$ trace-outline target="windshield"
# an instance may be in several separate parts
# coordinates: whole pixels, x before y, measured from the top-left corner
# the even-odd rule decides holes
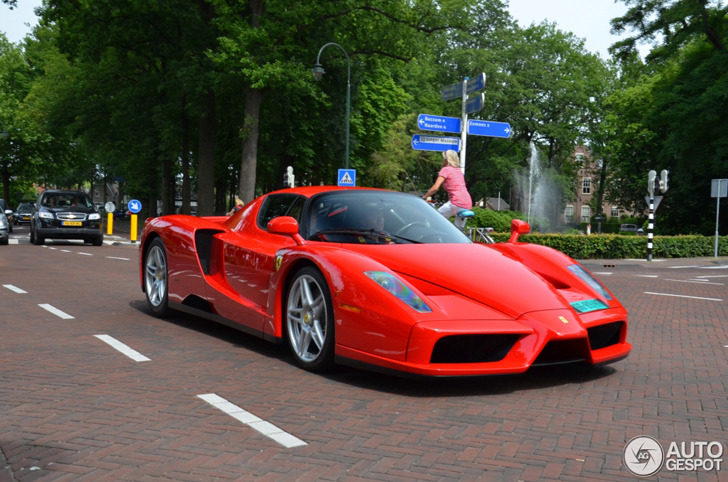
[[[49,208],[68,207],[79,207],[92,208],[93,205],[89,197],[84,193],[56,193],[45,195],[42,200],[41,205]]]
[[[22,213],[30,213],[32,210],[30,205],[28,204],[20,204],[18,207],[17,212]]]
[[[471,241],[451,223],[421,198],[408,194],[384,191],[347,190],[327,193],[315,197],[310,201],[305,219],[307,225],[305,233],[310,240],[344,243],[387,244],[414,243],[470,243]]]

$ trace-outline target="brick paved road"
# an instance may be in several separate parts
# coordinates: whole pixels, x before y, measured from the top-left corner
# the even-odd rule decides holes
[[[592,260],[584,264],[601,278],[630,311],[632,352],[630,358],[606,368],[553,367],[534,370],[524,375],[463,380],[410,381],[342,367],[326,377],[298,370],[286,349],[185,314],[164,321],[149,316],[138,282],[135,248],[78,246],[67,242],[54,250],[23,244],[0,247],[0,481],[123,480],[147,481],[280,480],[386,480],[391,481],[480,480],[630,480],[621,460],[624,443],[636,435],[650,435],[662,442],[728,440],[727,355],[728,269],[707,269],[717,266],[710,259],[657,262],[619,261],[614,268]],[[212,392],[308,443],[304,447],[286,448],[197,397]],[[152,360],[137,363],[95,337],[98,333],[110,335]],[[728,469],[717,473],[684,474],[679,480],[728,480]],[[38,303],[51,305],[75,318],[65,320],[39,307]],[[644,292],[722,299],[715,301],[648,295]],[[676,474],[662,469],[659,479],[677,480]],[[23,294],[4,288],[8,283],[28,292]],[[669,268],[675,264],[704,266],[695,268]]]

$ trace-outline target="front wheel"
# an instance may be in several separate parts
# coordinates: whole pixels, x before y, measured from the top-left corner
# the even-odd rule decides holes
[[[151,311],[158,317],[163,317],[169,313],[168,302],[168,268],[165,248],[162,240],[158,238],[153,241],[146,255],[144,266],[145,293],[148,305]]]
[[[288,294],[285,309],[288,341],[297,363],[304,368],[311,371],[322,371],[332,368],[334,361],[334,315],[330,292],[325,279],[318,269],[309,266],[301,269],[294,275]]]

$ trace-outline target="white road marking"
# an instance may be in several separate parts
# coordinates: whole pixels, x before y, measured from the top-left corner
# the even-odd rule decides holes
[[[105,258],[110,259],[124,260],[128,261],[130,260],[129,258],[115,257],[108,256]]]
[[[658,275],[634,275],[638,277],[654,278],[658,278]]]
[[[700,268],[700,266],[671,266],[667,268],[675,269],[690,268]]]
[[[56,308],[49,304],[38,304],[38,306],[50,312],[63,319],[74,319],[74,317]]]
[[[81,252],[76,253],[80,255],[93,256],[93,254]]]
[[[108,335],[93,335],[97,338],[103,341],[108,344],[115,349],[132,359],[138,362],[147,361],[151,361],[149,358],[143,355],[124,344],[112,337]]]
[[[614,273],[610,272],[593,272],[593,274],[604,275],[611,275]]]
[[[706,298],[702,297],[698,297],[682,295],[668,294],[660,293],[648,292],[644,292],[644,294],[655,295],[663,296],[676,297],[694,299],[705,300],[714,301],[718,301],[722,302],[724,300],[722,299]]]
[[[728,265],[720,265],[722,266],[717,266],[703,267],[703,269],[728,269]]]
[[[289,448],[307,445],[307,443],[288,433],[282,430],[276,426],[233,404],[216,394],[212,393],[197,396],[236,419],[279,443],[285,447]]]
[[[52,247],[48,247],[49,249],[53,250],[57,250],[57,248]],[[44,247],[47,247],[47,246],[44,245]]]
[[[699,281],[684,280],[666,279],[664,280],[666,281],[670,281],[688,283],[698,284],[705,285],[725,285],[722,283],[712,283],[707,281],[703,282]]]
[[[24,294],[28,293],[27,292],[19,288],[9,284],[5,285],[2,285],[6,288],[17,293]]]
[[[648,261],[645,259],[638,259],[632,258],[628,258],[624,260],[631,261]],[[653,259],[652,262],[660,262],[664,261],[664,259]]]
[[[63,252],[69,253],[72,251],[68,250],[60,250]]]
[[[723,278],[728,277],[728,275],[703,275],[696,277],[701,279],[705,278]]]

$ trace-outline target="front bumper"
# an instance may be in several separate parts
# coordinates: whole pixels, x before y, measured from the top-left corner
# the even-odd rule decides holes
[[[9,237],[9,233],[8,231],[3,229],[4,230],[0,230],[0,242],[2,242],[4,244],[8,241]]]
[[[591,365],[603,365],[619,361],[628,356],[633,346],[626,342],[627,328],[627,313],[622,307],[576,316],[572,310],[552,310],[525,314],[517,320],[466,320],[462,321],[450,320],[421,322],[414,325],[410,337],[405,361],[394,360],[336,345],[336,356],[341,363],[415,376],[470,376],[523,373],[533,366],[554,365],[569,363],[583,363]]]
[[[95,227],[86,227],[64,228],[59,227],[43,228],[40,227],[36,228],[36,236],[40,238],[59,239],[91,239],[103,237],[103,233],[100,229],[97,222]]]

